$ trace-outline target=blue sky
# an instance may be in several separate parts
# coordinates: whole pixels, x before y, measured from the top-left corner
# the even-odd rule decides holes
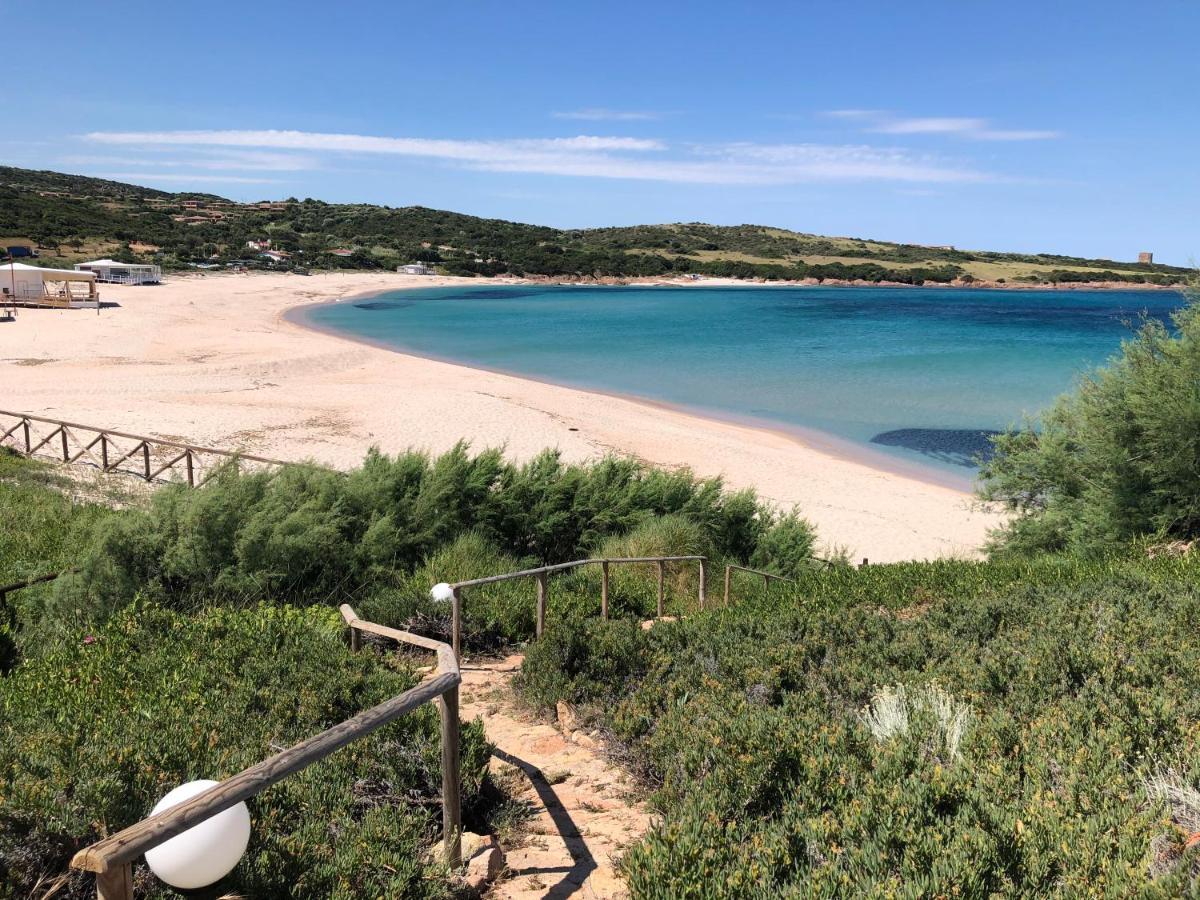
[[[288,196],[439,208],[567,227],[674,221],[770,224],[809,232],[1002,250],[1055,252],[1126,259],[1152,249],[1160,260],[1185,265],[1200,257],[1197,88],[1200,83],[1200,4],[1184,0],[1148,3],[1056,2],[665,3],[661,2],[237,3],[59,2],[50,17],[35,3],[3,3],[5,43],[34,63],[8,66],[8,108],[21,107],[21,127],[0,136],[0,162],[110,177],[173,190],[205,190],[244,200]]]

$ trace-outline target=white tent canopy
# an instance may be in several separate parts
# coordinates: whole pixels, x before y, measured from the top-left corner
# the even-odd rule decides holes
[[[93,306],[97,304],[96,275],[90,272],[42,267],[19,263],[0,266],[0,293],[7,299],[26,304],[56,306]]]

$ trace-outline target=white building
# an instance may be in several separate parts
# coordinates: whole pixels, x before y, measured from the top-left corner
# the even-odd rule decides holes
[[[94,273],[98,281],[112,283],[138,285],[145,284],[158,284],[161,280],[161,269],[158,265],[121,263],[110,259],[103,259],[75,265],[77,271]]]
[[[397,267],[397,273],[416,275],[431,275],[435,274],[432,268],[423,263],[414,263]]]
[[[97,279],[95,273],[70,270],[45,268],[21,263],[0,266],[0,304],[15,303],[23,305],[68,308],[98,307],[99,301],[96,285]]]

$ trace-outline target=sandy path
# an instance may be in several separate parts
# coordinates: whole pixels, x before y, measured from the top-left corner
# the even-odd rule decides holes
[[[608,764],[596,751],[567,741],[556,728],[536,721],[513,707],[511,678],[519,669],[524,657],[515,654],[501,661],[479,664],[464,662],[459,711],[464,720],[482,717],[487,738],[497,747],[491,766],[499,768],[514,767],[523,774],[519,781],[527,787],[520,796],[531,812],[518,846],[505,846],[506,872],[487,895],[498,900],[529,900],[566,897],[611,898],[627,894],[614,864],[620,852],[648,829],[651,819],[642,804],[631,800],[628,776]]]
[[[971,553],[999,519],[971,509],[971,497],[959,491],[888,472],[805,445],[789,435],[711,420],[631,401],[413,357],[319,333],[284,321],[283,312],[299,304],[387,289],[464,281],[392,274],[329,274],[306,277],[265,274],[176,277],[159,287],[101,286],[102,299],[120,304],[102,311],[22,310],[15,322],[0,322],[0,407],[286,459],[312,458],[334,466],[354,466],[372,443],[391,453],[412,447],[441,452],[465,437],[477,448],[504,445],[515,459],[527,459],[546,447],[558,447],[569,460],[585,460],[616,450],[668,468],[685,464],[701,475],[723,475],[732,488],[753,487],[785,508],[795,504],[817,525],[822,540],[878,562]]]

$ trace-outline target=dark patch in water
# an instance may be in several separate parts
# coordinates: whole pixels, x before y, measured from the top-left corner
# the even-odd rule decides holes
[[[410,301],[367,301],[359,303],[355,303],[353,307],[371,311],[381,310],[400,309],[410,307],[414,304]]]
[[[993,450],[990,438],[1002,432],[992,430],[952,429],[929,429],[915,428],[893,430],[878,434],[871,438],[871,443],[904,448],[943,462],[970,468],[976,467],[981,459],[986,461],[992,457]]]
[[[477,300],[496,299],[503,300],[534,296],[541,292],[532,290],[516,290],[515,289],[473,289],[466,291],[459,295],[462,299]]]

